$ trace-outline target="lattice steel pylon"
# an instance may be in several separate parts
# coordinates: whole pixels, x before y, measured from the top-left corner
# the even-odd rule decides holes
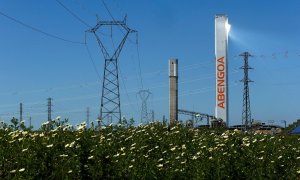
[[[126,16],[123,21],[99,21],[98,19],[96,26],[86,31],[94,34],[100,47],[100,48],[105,60],[104,71],[101,100],[100,115],[98,123],[99,127],[105,119],[109,119],[114,123],[116,119],[119,123],[121,120],[121,107],[119,87],[118,63],[118,58],[124,45],[129,34],[136,31],[129,28],[126,22]],[[108,52],[100,38],[97,34],[97,30],[104,26],[110,26],[111,29],[114,26],[119,26],[120,29],[124,36],[112,55],[108,53]]]
[[[148,90],[140,90],[138,93],[139,96],[142,101],[141,116],[141,123],[148,123],[149,121],[147,106],[147,101],[149,97],[151,94],[152,93]]]
[[[239,69],[243,69],[244,71],[244,78],[240,81],[244,83],[243,104],[242,121],[245,127],[245,130],[247,130],[250,128],[251,128],[252,123],[250,105],[249,88],[248,82],[254,82],[250,80],[248,76],[248,70],[254,68],[249,67],[248,62],[248,58],[253,56],[247,52],[245,52],[240,55],[241,56],[242,56],[244,60],[244,66],[243,66]]]

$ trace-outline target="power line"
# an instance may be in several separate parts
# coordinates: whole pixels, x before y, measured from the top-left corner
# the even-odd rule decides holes
[[[136,43],[135,43],[137,47],[137,51],[138,61],[139,74],[141,86],[141,89],[143,89],[143,82],[141,73],[141,69],[140,56],[139,49],[138,38],[138,34],[137,36]],[[114,22],[115,20],[107,5],[104,0],[101,0],[101,1],[104,6],[104,7],[107,11],[109,15],[112,19]],[[119,28],[122,33],[125,34],[122,30],[123,29]],[[128,39],[130,42],[132,41],[128,38]]]
[[[91,26],[78,16],[74,13],[61,2],[58,0],[56,0],[57,3],[61,5],[64,9],[72,15],[72,16],[83,24],[90,28],[92,28]],[[88,53],[89,57],[89,58],[92,64],[95,71],[96,72],[99,79],[100,81],[101,79],[101,78],[100,74],[97,69],[94,59],[93,59],[90,51],[87,44],[86,39],[85,40],[85,47]]]
[[[195,82],[212,78],[216,77],[215,76],[215,74],[207,74],[210,76],[200,77],[202,78],[188,79],[184,80],[179,82],[179,84],[183,84]],[[85,96],[77,97],[56,99],[56,102],[62,102],[72,100],[79,100],[83,99],[94,98],[98,96],[96,95],[88,95],[90,96]],[[150,89],[154,89],[164,87],[168,85],[168,84],[163,82],[161,83],[155,85],[157,86],[151,86]],[[41,101],[37,101],[33,102],[28,102],[27,105],[41,105],[45,102]],[[134,93],[140,89],[138,88],[134,88],[127,90],[128,95],[129,94]],[[15,104],[11,104],[7,105],[1,105],[0,108],[14,108],[15,106]],[[231,72],[230,73],[230,74],[234,74],[239,72],[241,72],[236,70]],[[67,89],[70,87],[60,88],[58,89]],[[75,85],[74,87],[71,88],[75,88]],[[123,79],[122,79],[123,81],[125,80]],[[98,82],[97,83],[98,85]]]
[[[104,0],[101,0],[102,3],[107,11],[109,15],[112,19],[115,23],[116,21],[113,16],[109,9]],[[123,33],[123,32],[121,29],[122,33]]]
[[[62,102],[76,100],[89,99],[98,97],[98,93],[94,95],[82,96],[78,97],[66,98],[56,99],[56,102]],[[213,73],[212,75],[200,78],[191,79],[187,80],[182,80],[184,81],[179,82],[179,84],[183,84],[195,82],[207,79],[214,78],[215,76]],[[125,92],[129,98],[129,94],[134,93],[139,90],[139,88],[127,89],[125,86],[124,90],[127,92]],[[150,89],[155,89],[164,87],[168,85],[167,83],[160,83],[155,86],[151,86]],[[11,104],[7,105],[8,104],[0,106],[1,109],[7,109],[14,108],[15,106],[15,104]],[[37,101],[35,102],[28,102],[27,105],[41,105],[45,103],[42,101]],[[124,84],[124,80],[122,77],[122,73],[120,73],[122,81],[123,85]],[[233,71],[235,72],[231,72],[230,74],[238,73],[240,71]],[[194,89],[193,91],[195,91]],[[36,109],[35,107],[34,109]],[[33,107],[32,108],[33,110]]]
[[[85,44],[85,46],[89,56],[89,58],[92,64],[95,71],[96,72],[99,79],[101,82],[101,77],[98,71],[94,60],[91,55],[91,53],[89,49],[87,44]]]
[[[138,37],[138,33],[135,35],[137,36],[136,40],[136,44],[137,56],[138,62],[139,74],[141,86],[141,89],[143,89],[143,82],[141,68],[141,62],[140,58],[139,45]]]
[[[95,81],[91,82],[90,82],[79,84],[62,87],[54,87],[43,89],[36,89],[29,91],[25,91],[15,92],[19,95],[24,94],[38,93],[42,93],[52,91],[58,91],[72,89],[82,88],[94,85],[98,85],[99,83],[98,81],[94,82]],[[181,71],[184,71],[197,68],[197,66],[204,64],[202,63],[196,63],[198,64],[193,64],[185,66],[182,67],[184,68],[181,68]],[[144,75],[149,76],[155,75],[161,73],[165,73],[168,71],[163,71],[156,71],[144,73]],[[92,62],[96,72],[98,75],[98,77],[101,77],[99,71],[97,70],[94,58],[91,56],[91,62]],[[193,79],[192,81],[215,77],[215,74],[213,73],[208,75],[213,75],[211,76],[206,76],[199,79]],[[0,96],[7,96],[12,95],[12,93],[0,93]],[[132,79],[137,77],[126,77],[126,80]],[[88,49],[88,53],[91,55],[91,52],[89,48]],[[151,90],[153,87],[154,86],[151,86]],[[140,89],[138,88],[136,91],[137,91]],[[0,106],[3,107],[7,107],[5,106]],[[161,83],[164,84],[165,86],[165,83]],[[180,84],[182,82],[181,80]]]
[[[109,9],[107,5],[104,0],[101,0],[102,3],[104,7],[108,13],[110,17],[111,17],[114,22],[116,22],[116,21]],[[118,28],[123,34],[124,35],[125,35],[125,31],[124,33],[123,31],[119,26]],[[127,40],[128,38],[128,41],[134,44],[128,36]],[[126,21],[126,17],[125,15],[125,19]]]
[[[58,0],[55,1],[59,4],[68,12],[75,18],[83,24],[90,28],[92,27],[88,24],[82,19],[74,13],[61,2]]]
[[[214,90],[216,89],[212,86],[210,87],[198,89],[188,92],[182,92],[180,95],[179,93],[179,97],[192,95],[204,93],[209,92]],[[71,110],[61,111],[60,111],[55,112],[59,114],[64,113],[81,113],[86,112],[82,109],[69,109]],[[11,117],[11,116],[19,114],[19,112],[10,112],[8,113],[4,113],[0,114],[2,118],[3,117]],[[148,101],[151,102],[155,102],[163,100],[168,99],[168,97],[161,97]],[[135,102],[129,101],[128,103],[124,103],[121,105],[126,106],[131,106],[138,103],[138,101],[133,101]],[[43,115],[48,113],[46,112],[38,112],[34,113],[29,113],[32,115]],[[237,84],[235,83],[231,86],[236,86]],[[231,82],[228,84],[232,84],[234,82]],[[93,108],[91,109],[96,109],[94,108]]]
[[[122,80],[122,84],[124,88],[127,98],[130,103],[130,108],[131,106],[132,110],[137,112],[138,114],[138,111],[132,106],[130,97],[126,87],[124,79],[120,68],[119,68],[121,80]]]
[[[55,35],[49,33],[41,30],[37,28],[27,24],[21,21],[6,14],[0,11],[0,15],[1,15],[15,22],[16,23],[17,23],[27,28],[42,34],[49,37],[60,40],[66,42],[76,44],[84,44],[84,43],[76,41],[69,40]]]

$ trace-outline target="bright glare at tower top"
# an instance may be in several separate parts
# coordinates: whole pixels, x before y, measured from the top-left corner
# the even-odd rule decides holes
[[[228,36],[231,28],[231,26],[228,22],[227,20],[227,24],[226,22],[225,26],[227,33]]]

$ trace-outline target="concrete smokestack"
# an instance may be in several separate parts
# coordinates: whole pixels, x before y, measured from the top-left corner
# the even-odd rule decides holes
[[[178,59],[170,59],[169,62],[169,101],[170,125],[173,126],[178,120]]]

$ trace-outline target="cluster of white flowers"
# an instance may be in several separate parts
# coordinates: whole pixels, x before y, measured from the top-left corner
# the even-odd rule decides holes
[[[71,142],[70,144],[66,144],[65,147],[66,148],[70,148],[74,147],[75,143],[75,141]]]
[[[88,158],[89,160],[94,159],[94,156],[89,156]]]
[[[77,129],[78,131],[82,131],[86,129],[86,122],[84,122],[78,125],[76,126],[78,126]]]
[[[53,144],[50,144],[45,147],[49,148],[52,148],[53,146]]]

